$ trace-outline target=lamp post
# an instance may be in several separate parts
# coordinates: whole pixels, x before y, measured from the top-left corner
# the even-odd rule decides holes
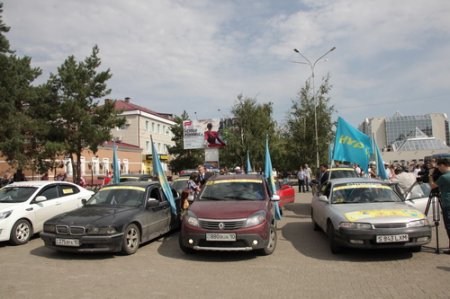
[[[328,54],[336,49],[336,47],[333,47],[325,53],[314,61],[313,63],[298,50],[299,49],[294,48],[293,50],[304,58],[306,62],[295,62],[297,63],[306,64],[310,66],[311,70],[312,85],[313,93],[314,112],[315,132],[316,155],[316,164],[318,169],[320,164],[319,157],[319,151],[318,134],[317,113],[317,105],[315,97],[315,89],[314,74],[314,70],[317,63]]]

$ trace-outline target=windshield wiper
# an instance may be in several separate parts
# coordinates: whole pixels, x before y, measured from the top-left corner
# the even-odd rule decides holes
[[[203,196],[198,199],[200,200],[223,200],[223,198],[213,197],[211,197]]]

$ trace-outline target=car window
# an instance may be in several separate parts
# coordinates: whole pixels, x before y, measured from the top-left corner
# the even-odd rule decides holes
[[[408,199],[414,199],[428,197],[430,192],[430,189],[429,184],[415,184],[411,189],[409,194]]]
[[[362,183],[360,184],[351,183],[335,186],[333,186],[331,202],[336,204],[359,203],[389,202],[400,202],[401,198],[387,185],[377,184]]]
[[[350,169],[348,170],[331,170],[329,179],[345,178],[349,178],[356,177],[358,176],[356,172],[354,170]]]
[[[145,192],[145,188],[140,187],[120,186],[113,186],[109,187],[105,187],[103,188],[87,201],[86,206],[95,205],[112,205],[125,206],[136,207],[142,205]]]
[[[39,196],[45,196],[47,199],[48,200],[54,199],[58,197],[59,197],[58,188],[58,186],[56,185],[53,185],[45,187],[44,188],[38,195]]]
[[[1,189],[0,190],[0,202],[3,203],[16,203],[23,202],[27,201],[30,197],[36,190],[38,188],[32,187],[5,187]]]
[[[261,180],[255,180],[228,180],[208,181],[199,197],[199,200],[264,200],[264,185]]]
[[[80,192],[79,188],[75,186],[67,184],[61,184],[60,187],[60,191],[61,197],[76,194]]]
[[[161,202],[166,201],[166,199],[163,193],[159,187],[153,187],[150,191],[150,198],[154,198]]]

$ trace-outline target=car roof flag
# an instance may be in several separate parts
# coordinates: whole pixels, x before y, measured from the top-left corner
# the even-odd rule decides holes
[[[157,177],[160,183],[164,193],[171,207],[172,213],[176,215],[177,213],[175,202],[172,191],[161,165],[160,159],[154,143],[151,135],[152,151],[153,174],[153,175]]]
[[[273,195],[276,194],[275,180],[273,174],[272,164],[269,150],[268,141],[268,137],[266,134],[265,155],[265,169],[264,173],[269,183],[269,186]],[[275,219],[280,220],[281,220],[281,215],[280,208],[277,200],[274,202],[275,214]]]
[[[113,142],[113,177],[112,179],[114,184],[116,184],[120,183],[120,166],[118,161],[117,146],[114,140]]]

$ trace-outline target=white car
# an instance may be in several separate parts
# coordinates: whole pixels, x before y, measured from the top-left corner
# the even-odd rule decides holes
[[[413,251],[421,251],[421,246],[431,242],[431,227],[425,215],[420,211],[409,205],[386,183],[376,180],[360,178],[348,178],[344,179],[333,179],[323,186],[319,193],[315,195],[311,203],[311,213],[314,229],[322,229],[328,236],[331,253],[339,253],[343,247],[364,248],[409,248]]]
[[[42,231],[44,221],[56,215],[76,209],[82,206],[82,200],[90,198],[95,193],[73,183],[60,181],[25,181],[10,184],[0,189],[0,241],[9,241],[15,245],[19,245],[27,243],[31,236],[36,233]]]

